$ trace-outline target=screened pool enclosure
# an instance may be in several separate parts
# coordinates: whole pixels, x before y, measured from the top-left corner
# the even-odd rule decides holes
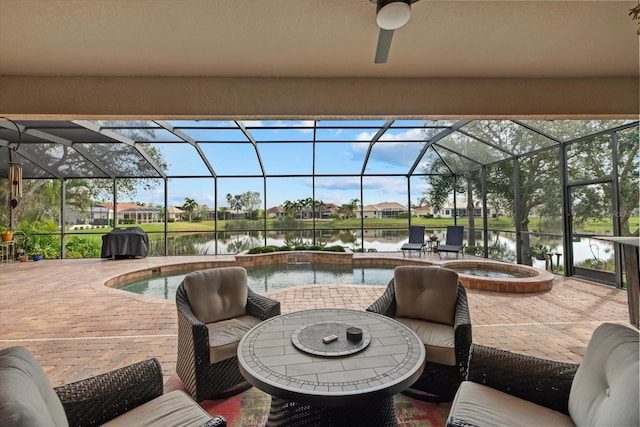
[[[443,239],[446,225],[464,225],[467,252],[479,256],[549,268],[548,262],[536,260],[539,250],[552,255],[553,270],[566,275],[583,275],[608,283],[621,285],[623,268],[617,248],[597,236],[638,236],[638,121],[626,120],[350,120],[241,120],[37,121],[0,119],[0,169],[1,225],[28,234],[47,246],[47,257],[98,257],[100,237],[114,226],[140,226],[150,235],[150,255],[231,254],[261,245],[340,245],[356,251],[396,252],[408,237],[408,225],[425,224],[429,233]],[[21,167],[22,189],[9,184],[10,165]]]

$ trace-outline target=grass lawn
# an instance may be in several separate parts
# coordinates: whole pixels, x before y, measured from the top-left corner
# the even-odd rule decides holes
[[[215,222],[211,221],[191,222],[182,221],[169,223],[167,228],[169,232],[215,232]],[[218,220],[219,231],[250,230],[262,230],[263,226],[262,220]],[[320,220],[316,218],[315,225],[316,229],[329,229],[333,230],[360,229],[360,219],[352,219]],[[387,218],[389,219],[364,219],[364,228],[373,228],[408,229],[408,219]],[[267,224],[267,230],[300,229],[313,229],[313,220],[309,219],[286,223],[279,219],[268,219]],[[441,230],[454,223],[452,218],[412,218],[411,225],[422,225],[429,229]],[[576,231],[587,234],[600,234],[612,230],[612,222],[606,221],[589,222],[580,227]],[[549,220],[532,217],[529,223],[529,231],[536,231],[561,232],[558,226],[559,220],[553,221],[551,226]],[[488,228],[494,230],[515,231],[515,227],[511,218],[506,217],[488,218]],[[160,234],[164,232],[164,223],[154,223],[152,224],[123,225],[119,227],[138,227],[151,234]],[[74,230],[72,234],[104,234],[110,232],[111,228]],[[629,222],[631,230],[637,230],[640,223],[640,218],[634,217]],[[483,223],[481,218],[476,218],[475,223],[476,230],[482,228]],[[466,218],[459,218],[457,223],[468,227],[468,222]]]

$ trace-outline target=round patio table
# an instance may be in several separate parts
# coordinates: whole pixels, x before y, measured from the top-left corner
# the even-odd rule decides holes
[[[295,312],[270,318],[251,329],[241,340],[238,347],[238,358],[240,370],[249,383],[272,396],[268,426],[325,425],[397,425],[393,400],[394,395],[406,389],[418,379],[424,369],[425,351],[423,343],[411,329],[392,319],[375,313],[344,309],[315,309]],[[362,331],[362,341],[349,341],[346,335],[346,328],[356,328]],[[337,340],[326,343],[322,339],[336,334]]]

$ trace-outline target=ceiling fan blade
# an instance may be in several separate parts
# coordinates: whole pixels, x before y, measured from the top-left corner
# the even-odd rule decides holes
[[[381,28],[379,34],[375,58],[375,63],[386,63],[390,48],[391,43],[393,36],[394,30],[386,30]]]

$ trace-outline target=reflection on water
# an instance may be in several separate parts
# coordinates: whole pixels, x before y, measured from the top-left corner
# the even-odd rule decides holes
[[[393,267],[376,267],[306,263],[295,263],[293,264],[281,264],[250,268],[246,268],[248,276],[248,285],[254,291],[259,293],[301,285],[332,284],[387,285],[393,276]],[[187,273],[188,272],[167,276],[157,276],[120,286],[119,289],[155,298],[171,300],[175,299],[176,289]]]
[[[216,233],[171,233],[169,240],[169,255],[220,255],[235,254],[259,246],[268,245],[281,246],[294,243],[310,245],[314,243],[314,234],[312,230],[276,231],[268,231],[266,238],[263,232],[234,231],[218,233],[216,242]],[[408,230],[397,229],[383,230],[371,230],[364,231],[364,239],[360,235],[360,230],[316,230],[315,244],[328,246],[337,245],[359,251],[364,241],[364,249],[380,252],[397,252],[404,243],[408,242]],[[603,264],[613,257],[613,243],[589,238],[582,238],[573,242],[574,260],[575,265],[590,260]],[[489,231],[487,236],[489,244],[489,259],[516,263],[516,253],[515,232],[493,232]],[[531,244],[541,241],[555,253],[563,254],[562,240],[558,237],[545,237],[542,241],[532,234],[530,234]],[[150,256],[159,256],[164,254],[164,247],[161,241],[151,240]],[[435,234],[442,243],[446,238],[446,230],[431,229],[428,234]],[[482,231],[477,231],[475,239],[476,245],[481,245],[483,240]],[[532,266],[545,269],[545,262],[533,259]],[[558,258],[554,255],[554,265]],[[465,239],[468,243],[468,235]],[[560,262],[563,262],[561,254]]]

